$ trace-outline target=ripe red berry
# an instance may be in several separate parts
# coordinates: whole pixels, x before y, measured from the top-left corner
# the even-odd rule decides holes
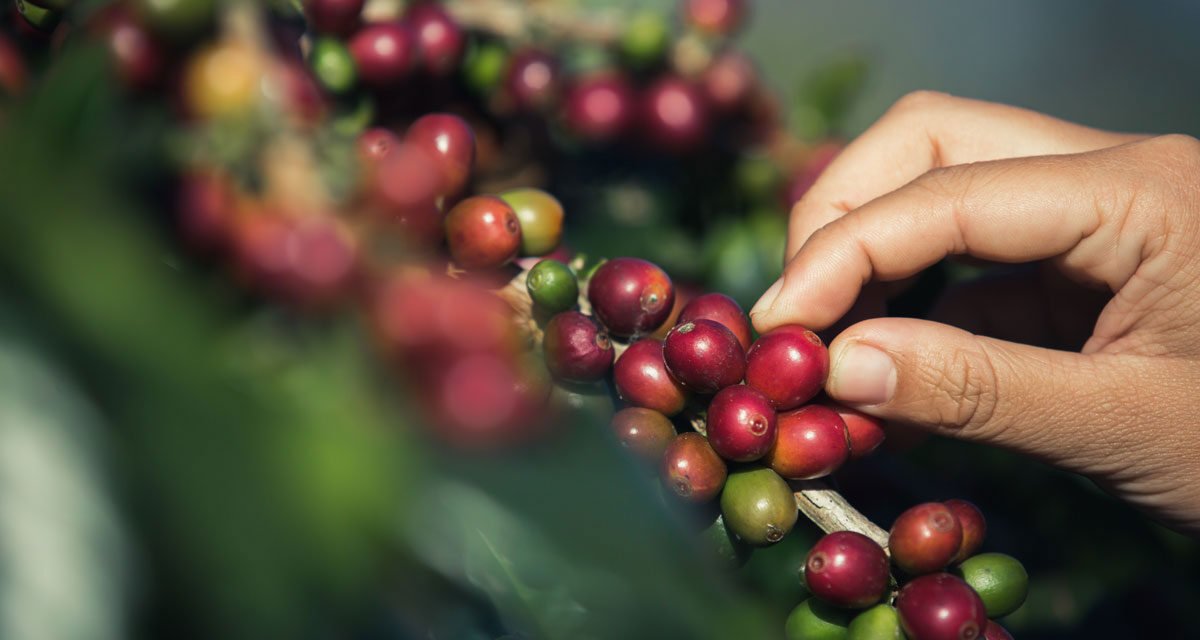
[[[404,238],[417,247],[427,248],[437,246],[444,236],[444,223],[438,204],[438,198],[443,187],[442,177],[433,158],[424,150],[414,145],[399,143],[383,154],[373,172],[368,165],[367,177],[374,204],[371,212],[382,222],[399,230]],[[384,136],[379,135],[384,144],[388,144]],[[375,145],[382,144],[376,139]]]
[[[709,108],[702,94],[690,83],[680,78],[668,76],[661,79],[646,89],[642,99],[642,118],[646,136],[659,150],[675,153],[681,153],[693,150],[706,140],[709,130]]]
[[[850,459],[860,459],[872,453],[885,439],[882,420],[859,411],[834,402],[828,402],[824,404],[836,412],[845,422],[850,442]]]
[[[616,361],[614,368],[614,383],[621,398],[632,405],[655,410],[669,416],[679,413],[684,407],[686,399],[685,391],[668,373],[663,357],[662,342],[651,338],[645,338],[632,343]]]
[[[880,601],[888,589],[889,567],[887,556],[879,545],[863,534],[850,531],[838,531],[824,536],[811,548],[804,566],[804,577],[806,585],[813,595],[835,606],[846,608],[865,608]]]
[[[660,461],[668,445],[674,438],[676,434],[674,426],[666,416],[654,410],[638,407],[629,407],[616,412],[611,422],[611,426],[620,443],[643,460],[656,463]]]
[[[983,640],[1013,640],[1013,636],[1005,629],[1000,625],[994,621],[989,620],[985,628],[982,636]]]
[[[725,113],[735,112],[747,102],[757,83],[757,73],[753,63],[748,56],[736,50],[730,49],[719,54],[709,65],[701,77],[701,86],[709,103],[717,111]]]
[[[421,383],[428,391],[419,397],[432,418],[434,435],[453,446],[476,449],[498,447],[525,440],[536,433],[541,426],[537,421],[535,408],[543,404],[548,389],[531,387],[529,378],[511,357],[488,352],[464,354],[438,366],[429,380]]]
[[[421,3],[413,5],[406,13],[405,19],[415,35],[419,54],[419,64],[426,72],[434,76],[445,76],[456,70],[462,58],[465,42],[464,32],[457,22],[439,5],[434,3]]]
[[[589,317],[576,311],[567,311],[555,315],[545,327],[544,352],[547,368],[556,379],[574,382],[591,382],[601,379],[607,374],[613,363],[614,350],[607,333]]]
[[[741,25],[746,9],[746,0],[683,0],[681,11],[684,22],[705,33],[715,35],[727,35],[733,32]]]
[[[811,479],[829,475],[839,468],[849,457],[849,441],[844,423],[838,415],[828,408],[818,405],[809,405],[793,411],[778,413],[776,442],[766,456],[765,463],[783,477],[790,479]]]
[[[502,266],[513,260],[519,251],[521,238],[519,222],[513,209],[500,198],[492,196],[473,196],[457,204],[446,216],[445,227],[451,255],[458,266],[467,270],[490,269]]]
[[[688,390],[702,394],[710,394],[741,382],[745,372],[745,355],[734,334],[716,321],[702,319],[696,321],[678,325],[671,330],[664,342],[664,359],[669,372]]]
[[[625,133],[631,124],[634,114],[635,94],[626,79],[621,75],[609,73],[592,75],[576,81],[571,88],[566,99],[565,118],[567,126],[576,136],[594,142],[608,142]]]
[[[307,0],[304,4],[306,15],[312,28],[321,33],[328,33],[338,35],[347,35],[357,28],[366,0]]]
[[[670,278],[662,269],[646,260],[624,257],[611,259],[596,269],[589,281],[587,295],[596,317],[607,327],[612,334],[621,337],[640,336],[651,332],[664,323],[674,304],[675,291]]]
[[[982,545],[986,534],[986,521],[980,509],[969,501],[958,499],[950,499],[944,503],[954,515],[962,529],[962,539],[959,549],[951,560],[951,564],[957,564],[976,554]]]
[[[0,34],[0,95],[7,96],[19,95],[24,89],[28,75],[24,58],[19,50],[5,34]]]
[[[368,171],[372,170],[396,147],[401,144],[399,137],[389,129],[382,127],[373,127],[361,133],[357,140],[358,157]]]
[[[707,436],[713,449],[725,459],[737,462],[749,462],[763,457],[775,442],[776,430],[776,414],[769,401],[759,392],[743,385],[735,385],[723,389],[715,395],[709,406],[706,419]]]
[[[385,87],[405,79],[409,76],[416,59],[415,39],[409,27],[403,23],[394,21],[367,25],[354,34],[349,43],[349,48],[357,66],[358,76],[364,84],[378,88]]]
[[[661,467],[662,479],[667,488],[680,498],[692,502],[706,502],[716,497],[721,491],[727,476],[727,469],[725,463],[710,446],[706,438],[698,433],[688,432],[675,437],[664,452]]]
[[[425,115],[413,122],[405,134],[405,142],[418,146],[435,160],[435,164],[442,177],[441,196],[452,197],[462,192],[469,179],[475,156],[475,137],[472,129],[468,123],[458,116],[444,113],[434,113]]]
[[[167,63],[165,48],[130,11],[115,4],[100,15],[94,27],[103,39],[109,51],[118,76],[127,87],[138,90],[147,89],[157,84]]]
[[[747,352],[746,380],[748,384],[763,392],[775,405],[778,411],[785,411],[797,407],[811,399],[822,389],[829,371],[829,357],[826,347],[815,333],[798,325],[785,325],[760,336]]]
[[[235,252],[244,275],[257,287],[288,302],[308,307],[323,307],[347,295],[358,267],[358,251],[353,236],[333,218],[326,216],[297,218],[261,213],[242,217],[235,229]]]
[[[550,106],[557,100],[560,82],[560,72],[558,62],[554,57],[543,51],[528,49],[516,53],[510,60],[505,85],[508,93],[517,109],[527,111],[536,111],[545,109]]]
[[[370,291],[369,316],[374,334],[386,353],[401,358],[412,368],[424,368],[429,364],[437,365],[465,353],[488,352],[509,356],[517,350],[517,338],[511,316],[511,308],[498,297],[471,282],[405,272],[387,276]]]
[[[749,349],[752,342],[751,326],[747,317],[738,303],[728,296],[718,293],[708,293],[695,297],[684,306],[679,315],[676,323],[681,324],[701,319],[713,320],[725,326],[736,336],[743,349]]]
[[[889,547],[893,560],[900,569],[911,575],[919,575],[940,571],[948,565],[959,549],[962,541],[962,529],[952,510],[942,503],[929,502],[917,505],[903,512],[894,523],[889,536]]]
[[[916,578],[905,585],[896,599],[896,607],[905,633],[913,640],[975,640],[981,636],[987,623],[984,606],[979,596],[961,579],[945,573],[937,573]]]
[[[218,172],[195,171],[182,175],[178,192],[178,218],[181,232],[188,243],[198,249],[207,251],[225,249],[232,236],[235,219],[236,195],[235,188],[228,177]]]

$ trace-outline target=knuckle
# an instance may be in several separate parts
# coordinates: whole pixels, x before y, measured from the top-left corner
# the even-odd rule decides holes
[[[1173,163],[1180,163],[1193,168],[1200,163],[1200,140],[1192,136],[1183,134],[1167,134],[1150,139],[1150,144],[1158,152],[1164,154],[1164,159]]]
[[[978,431],[992,426],[998,405],[997,373],[993,357],[985,348],[958,348],[949,355],[943,365],[929,372],[931,388],[936,389],[938,396],[933,405],[936,409],[933,417],[938,427],[963,431]]]
[[[953,98],[948,94],[930,90],[918,90],[907,93],[893,104],[891,112],[904,113],[916,111],[924,111],[944,104]]]

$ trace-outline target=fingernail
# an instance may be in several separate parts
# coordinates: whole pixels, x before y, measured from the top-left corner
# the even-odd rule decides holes
[[[897,378],[896,367],[891,357],[883,351],[873,346],[861,343],[851,343],[841,349],[835,357],[830,376],[829,392],[838,400],[846,403],[865,405],[877,405],[889,401],[895,393]]]
[[[780,278],[766,290],[751,310],[749,314],[754,315],[767,312],[772,308],[783,286],[783,280]]]

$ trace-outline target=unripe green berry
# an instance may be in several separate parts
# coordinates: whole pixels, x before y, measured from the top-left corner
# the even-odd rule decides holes
[[[787,640],[846,640],[848,636],[847,626],[855,611],[833,607],[814,598],[809,598],[796,607],[788,616],[785,626],[785,633]]]
[[[907,637],[903,631],[898,614],[895,608],[886,604],[879,604],[862,612],[851,621],[848,628],[847,640],[906,640]]]
[[[357,72],[354,60],[348,48],[338,39],[323,37],[316,40],[313,45],[309,58],[309,62],[316,78],[321,85],[332,93],[339,94],[345,93],[353,89],[357,82]]]
[[[578,284],[575,274],[567,265],[552,259],[545,259],[538,262],[529,272],[526,278],[526,287],[535,305],[545,312],[552,314],[571,309],[576,306],[579,292]]]
[[[984,603],[988,618],[997,618],[1010,614],[1018,609],[1024,602],[1028,593],[1028,576],[1024,567],[1016,558],[1000,553],[985,553],[968,558],[954,571],[977,592]]]

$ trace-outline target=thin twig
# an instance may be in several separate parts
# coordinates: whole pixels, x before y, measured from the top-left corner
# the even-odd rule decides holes
[[[447,8],[456,20],[471,29],[489,32],[504,38],[514,40],[529,39],[533,33],[542,33],[564,40],[604,43],[612,42],[619,37],[622,31],[620,14],[616,11],[593,9],[584,11],[577,8],[548,2],[497,0],[460,0],[446,4]]]
[[[823,480],[808,480],[791,482],[799,510],[822,530],[827,533],[846,530],[858,532],[872,539],[886,550],[888,542],[888,532],[872,522],[848,502],[845,497]]]

